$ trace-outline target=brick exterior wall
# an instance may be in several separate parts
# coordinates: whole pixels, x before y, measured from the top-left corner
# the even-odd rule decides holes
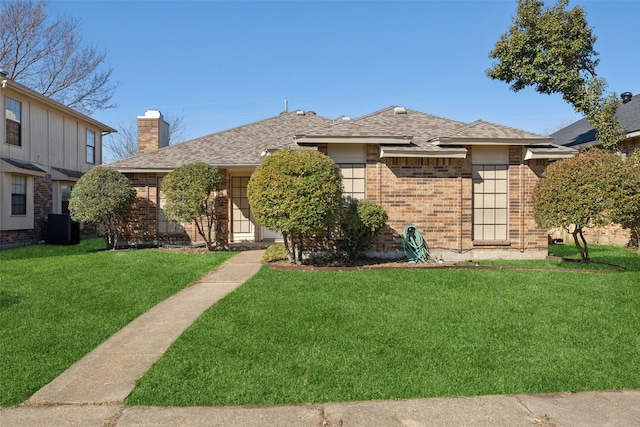
[[[523,163],[522,147],[513,146],[510,150],[509,181],[509,241],[494,245],[484,242],[481,246],[472,241],[473,222],[472,171],[470,158],[460,159],[397,158],[378,160],[379,147],[369,146],[367,154],[367,197],[384,207],[389,216],[388,225],[379,238],[374,251],[391,256],[401,251],[401,235],[406,225],[414,225],[426,241],[432,255],[446,259],[503,258],[538,258],[547,254],[547,233],[535,224],[531,202],[531,193],[547,162]]]
[[[129,245],[136,246],[153,246],[161,244],[168,244],[185,245],[204,242],[199,234],[194,223],[182,223],[183,231],[172,233],[158,233],[158,206],[159,194],[158,181],[166,174],[150,173],[125,173],[136,193],[136,198],[132,207],[126,218],[123,231],[122,241]],[[229,243],[230,236],[229,229],[229,214],[230,208],[228,194],[230,194],[229,185],[229,174],[227,170],[220,170],[223,181],[223,189],[215,200],[218,221],[216,235],[218,244],[225,246]]]
[[[458,260],[492,258],[540,258],[546,256],[548,239],[546,230],[539,229],[534,221],[531,200],[533,189],[547,162],[538,160],[523,162],[523,148],[516,146],[511,147],[509,154],[509,240],[495,245],[485,242],[481,245],[473,242],[473,188],[471,159],[379,158],[379,146],[372,145],[367,147],[366,190],[368,198],[384,207],[389,216],[388,224],[379,236],[370,254],[378,256],[398,257],[403,255],[401,237],[405,225],[414,225],[424,237],[433,255],[438,257],[442,255],[445,260]],[[158,178],[163,175],[155,174],[127,174],[136,191],[137,199],[134,208],[129,215],[127,234],[124,240],[135,245],[169,243],[196,243],[202,241],[193,224],[184,224],[184,234],[157,235],[157,222]],[[219,242],[222,246],[230,243],[230,171],[222,169],[224,189],[216,200]],[[323,239],[319,245],[308,245],[307,248],[324,249],[334,247],[330,239]],[[322,152],[326,152],[327,146],[322,144],[317,148]]]

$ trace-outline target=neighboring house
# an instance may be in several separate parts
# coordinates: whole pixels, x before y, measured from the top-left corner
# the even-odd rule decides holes
[[[167,221],[162,212],[163,198],[159,190],[162,178],[176,167],[193,162],[203,161],[218,167],[225,180],[225,188],[218,197],[218,212],[223,240],[229,242],[276,240],[279,235],[256,224],[252,216],[246,190],[252,173],[266,154],[284,147],[317,149],[330,156],[342,169],[345,194],[358,198],[367,198],[383,206],[389,215],[388,225],[370,255],[397,257],[402,255],[401,234],[405,225],[414,225],[422,234],[434,255],[446,259],[539,258],[547,255],[547,233],[535,225],[530,193],[549,160],[572,156],[576,150],[551,144],[551,138],[483,121],[463,123],[400,107],[390,107],[357,119],[341,118],[330,120],[305,111],[286,112],[274,117],[171,146],[157,137],[166,126],[161,114],[152,110],[138,119],[141,154],[107,165],[127,174],[137,192],[138,200],[131,218],[129,240],[135,243],[194,241],[199,239],[191,226]]]
[[[640,95],[633,95],[629,92],[623,92],[621,96],[622,103],[619,107],[616,116],[626,131],[626,137],[618,146],[622,153],[629,154],[640,147]],[[585,117],[556,132],[551,135],[555,144],[576,149],[581,149],[601,145],[597,138],[595,129]],[[588,241],[598,243],[610,243],[618,245],[627,245],[630,240],[630,230],[617,226],[591,228],[585,229],[584,234]],[[553,238],[561,239],[565,241],[572,240],[571,235],[562,230],[555,230],[552,234]]]
[[[626,138],[623,142],[619,144],[620,152],[629,153],[640,146],[640,95],[633,95],[629,92],[624,92],[621,96],[622,103],[617,110],[616,116],[627,133]],[[596,138],[596,131],[585,117],[560,130],[552,134],[554,144],[579,149],[600,145],[600,141]]]
[[[89,169],[101,163],[102,149],[102,136],[115,130],[93,119],[35,92],[0,73],[0,96],[3,106],[3,124],[0,128],[0,249],[32,244],[46,239],[46,221],[49,214],[59,214],[67,212],[68,202],[73,185]]]

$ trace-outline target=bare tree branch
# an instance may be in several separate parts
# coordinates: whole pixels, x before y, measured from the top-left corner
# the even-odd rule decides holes
[[[9,1],[5,0],[0,3],[0,65],[7,73],[8,77],[17,81],[46,96],[89,115],[96,110],[116,107],[111,102],[117,85],[111,84],[112,68],[105,64],[106,52],[93,45],[86,47],[82,45],[82,38],[79,33],[79,20],[69,17],[51,17],[47,10],[48,4],[46,0],[30,1]]]

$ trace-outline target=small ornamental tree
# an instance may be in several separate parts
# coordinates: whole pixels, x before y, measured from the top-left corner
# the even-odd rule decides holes
[[[219,239],[219,233],[213,231],[217,225],[217,219],[215,205],[216,192],[220,191],[222,187],[222,178],[217,168],[202,162],[177,167],[162,180],[161,189],[167,202],[163,209],[168,219],[184,222],[193,222],[196,226],[197,232],[204,240],[208,250],[213,251],[216,246],[213,239]]]
[[[346,252],[348,257],[352,260],[356,259],[361,252],[371,246],[376,235],[385,225],[388,218],[387,214],[383,207],[368,199],[359,200],[349,197],[345,197],[343,203],[343,209],[339,224],[341,239],[341,248]]]
[[[258,223],[270,229],[282,232],[288,257],[291,262],[302,260],[303,238],[322,233],[334,225],[341,206],[342,186],[341,174],[337,165],[327,156],[315,150],[298,150],[282,149],[265,158],[253,174],[248,185],[248,197],[254,217]]]
[[[533,196],[534,217],[538,225],[543,228],[563,227],[572,234],[583,261],[590,259],[586,240],[583,233],[585,227],[600,226],[617,223],[625,225],[633,223],[637,218],[640,205],[640,169],[632,162],[624,159],[615,153],[598,149],[594,149],[578,153],[575,157],[553,163],[546,170],[534,189]]]
[[[135,198],[135,192],[126,176],[113,169],[102,167],[95,167],[79,179],[72,191],[69,202],[69,210],[73,221],[97,222],[104,225],[107,231],[106,238],[108,247],[116,249],[123,224],[123,220]]]

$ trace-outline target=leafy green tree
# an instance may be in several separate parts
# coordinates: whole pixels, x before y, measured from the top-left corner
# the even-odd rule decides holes
[[[171,172],[162,180],[161,189],[166,198],[167,202],[164,208],[165,215],[170,219],[182,222],[194,222],[198,233],[202,237],[210,251],[214,250],[216,246],[212,237],[217,226],[217,218],[215,202],[216,194],[222,187],[222,178],[217,168],[202,162],[180,166]],[[219,239],[220,233],[215,232],[215,239]]]
[[[348,257],[352,260],[356,259],[360,253],[370,247],[379,231],[385,226],[388,216],[383,207],[368,199],[358,200],[347,196],[343,201],[343,209],[339,224],[341,236],[341,248],[346,251]]]
[[[281,231],[285,242],[285,247],[290,261],[302,262],[303,238],[316,234],[321,234],[334,224],[341,206],[342,186],[341,174],[337,165],[327,156],[315,150],[299,150],[281,149],[265,158],[253,174],[248,185],[248,198],[256,221],[270,229]]]
[[[102,167],[95,167],[81,177],[72,190],[69,203],[69,209],[72,219],[76,221],[97,222],[103,224],[107,231],[107,246],[116,250],[120,233],[124,222],[124,218],[135,198],[135,192],[126,176],[113,169]]]
[[[578,153],[572,158],[557,161],[548,167],[534,189],[533,196],[534,217],[538,225],[543,228],[563,227],[571,233],[583,261],[590,260],[589,251],[583,232],[586,227],[613,224],[629,225],[637,221],[640,207],[640,168],[633,162],[611,152],[598,149],[594,149]]]
[[[549,94],[557,93],[577,111],[585,116],[594,127],[603,146],[614,149],[624,137],[625,131],[615,116],[620,101],[615,94],[605,95],[606,82],[597,76],[596,69],[599,62],[594,46],[596,39],[587,23],[585,11],[579,6],[566,10],[569,0],[559,0],[555,7],[544,8],[544,1],[534,0],[518,0],[518,6],[512,25],[506,33],[502,35],[488,56],[497,61],[487,72],[489,77],[511,84],[511,89],[517,92],[531,85],[538,93]]]

